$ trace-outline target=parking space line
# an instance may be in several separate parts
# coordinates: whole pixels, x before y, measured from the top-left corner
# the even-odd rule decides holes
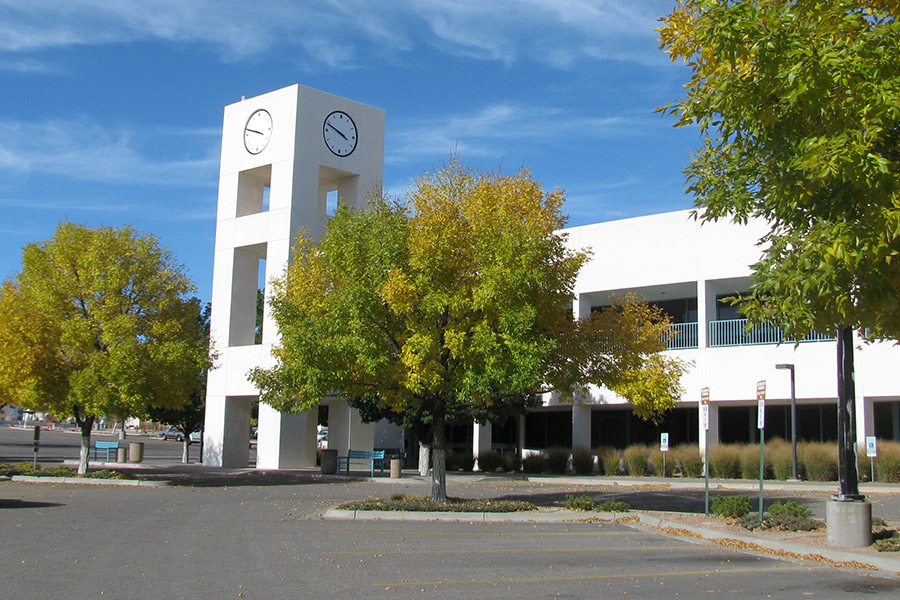
[[[508,578],[472,580],[415,581],[380,583],[371,584],[376,587],[436,586],[451,585],[493,584],[514,583],[535,583],[561,581],[593,580],[633,578],[648,578],[740,574],[772,572],[809,571],[821,570],[830,568],[823,566],[796,566],[792,567],[753,568],[739,569],[723,569],[692,571],[674,571],[651,573],[623,573],[599,575],[563,576],[523,578]]]
[[[495,549],[437,550],[384,551],[379,550],[367,551],[345,551],[323,552],[322,556],[342,556],[365,555],[377,556],[398,555],[416,555],[431,554],[446,555],[463,554],[467,555],[483,553],[487,554],[514,553],[524,552],[533,554],[537,552],[543,553],[548,552],[560,553],[565,552],[616,552],[627,551],[631,552],[669,550],[695,550],[702,547],[695,545],[688,546],[668,546],[664,547],[656,546],[610,547],[576,548],[517,548]]]

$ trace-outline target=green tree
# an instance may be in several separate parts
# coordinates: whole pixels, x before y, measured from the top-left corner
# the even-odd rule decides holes
[[[676,60],[683,59],[693,72],[684,98],[659,110],[675,114],[679,126],[698,124],[703,142],[686,170],[688,190],[694,194],[699,216],[705,220],[729,217],[740,223],[754,217],[766,219],[772,228],[760,241],[764,256],[754,267],[755,282],[741,309],[756,323],[775,322],[800,340],[812,331],[839,331],[839,444],[841,451],[841,491],[848,499],[857,495],[851,329],[866,330],[870,337],[900,339],[900,83],[900,5],[894,0],[746,0],[680,0],[660,30],[661,46]]]
[[[197,374],[193,388],[186,390],[188,397],[186,403],[180,407],[157,406],[148,406],[148,415],[154,421],[175,427],[184,435],[182,462],[189,463],[190,434],[202,426],[205,413],[205,408],[207,373],[207,368],[202,368]],[[192,333],[202,338],[203,343],[210,347],[210,313],[211,306],[208,302],[202,309],[197,311],[198,319],[197,326]],[[190,301],[200,307],[199,299],[194,298]]]
[[[788,333],[802,337],[812,331],[832,331],[837,323],[870,331],[872,335],[900,339],[900,121],[900,8],[896,2],[865,0],[763,0],[741,1],[682,0],[664,21],[659,40],[673,60],[683,59],[692,71],[685,98],[659,109],[676,115],[678,126],[699,125],[702,143],[686,171],[689,191],[693,193],[702,219],[730,218],[740,222],[758,216],[771,223],[771,231],[761,240],[764,256],[755,267],[755,283],[742,309],[753,321],[777,321]]]
[[[91,430],[98,416],[145,416],[150,406],[175,407],[184,403],[197,381],[198,374],[210,364],[205,336],[197,335],[199,305],[184,298],[194,286],[155,237],[127,228],[91,228],[62,222],[51,239],[24,247],[21,272],[3,283],[0,293],[0,396],[24,407],[74,418],[82,433],[79,473],[87,471]]]
[[[434,449],[432,498],[445,499],[444,429],[447,424],[503,419],[540,403],[539,394],[553,390],[565,399],[575,399],[589,384],[624,385],[627,373],[645,366],[645,359],[662,349],[663,315],[644,304],[622,303],[589,319],[574,320],[566,307],[571,306],[574,281],[588,254],[568,249],[558,231],[566,222],[560,211],[563,192],[545,193],[525,169],[513,176],[475,173],[452,160],[448,166],[417,180],[405,205],[379,198],[372,199],[367,210],[356,212],[341,204],[319,244],[301,234],[285,276],[274,284],[271,307],[281,335],[281,346],[275,349],[276,367],[255,370],[250,377],[261,389],[261,400],[284,412],[309,410],[328,394],[343,395],[368,421],[384,417],[416,430]],[[676,382],[681,375],[680,364],[670,361],[654,375]],[[631,332],[617,327],[630,318]]]

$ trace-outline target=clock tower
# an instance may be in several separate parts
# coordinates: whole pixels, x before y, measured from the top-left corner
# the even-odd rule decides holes
[[[252,406],[260,394],[246,376],[252,368],[273,366],[272,349],[280,337],[268,307],[271,279],[283,275],[297,231],[304,227],[317,240],[324,234],[326,222],[337,200],[363,209],[368,193],[381,191],[384,148],[385,111],[302,86],[296,85],[228,105],[224,110],[212,298],[211,335],[218,358],[208,377],[204,438],[203,463],[210,466],[245,467],[249,464],[250,421]],[[301,414],[281,414],[267,405],[260,404],[256,468],[281,469],[315,466],[317,409]],[[360,423],[357,413],[341,400],[322,399],[329,407],[329,447],[344,452],[350,448],[363,450],[373,448],[373,426]],[[258,289],[263,291],[263,314],[260,328],[257,322]]]

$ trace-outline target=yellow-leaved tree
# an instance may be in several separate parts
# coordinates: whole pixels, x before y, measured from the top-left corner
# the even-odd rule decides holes
[[[275,282],[272,310],[282,337],[273,369],[255,369],[251,377],[261,390],[261,400],[284,412],[306,411],[330,394],[345,396],[367,421],[385,418],[417,431],[421,440],[430,440],[434,452],[432,499],[446,499],[444,429],[448,424],[500,421],[540,404],[542,393],[555,392],[565,399],[578,398],[590,384],[605,385],[634,400],[637,414],[654,419],[673,406],[680,393],[678,383],[684,366],[658,353],[664,349],[665,317],[659,310],[629,298],[584,320],[571,318],[574,280],[588,255],[565,246],[562,191],[545,192],[525,168],[514,175],[475,172],[452,159],[446,167],[417,179],[405,204],[375,197],[363,211],[340,205],[318,244],[302,234],[296,243],[294,259],[283,278]]]
[[[91,430],[96,419],[103,416],[146,416],[150,407],[176,408],[186,403],[210,363],[208,339],[199,316],[200,302],[186,297],[194,286],[154,236],[142,234],[130,228],[91,228],[63,222],[49,241],[31,244],[23,250],[22,271],[0,286],[0,401],[75,419],[83,434],[78,473],[87,471]]]

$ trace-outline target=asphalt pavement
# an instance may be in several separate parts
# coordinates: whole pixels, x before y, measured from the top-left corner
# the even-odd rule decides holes
[[[143,464],[127,466],[143,479],[167,483],[166,487],[130,487],[41,483],[0,482],[0,559],[5,566],[4,597],[15,598],[412,598],[524,598],[701,597],[713,593],[736,597],[843,598],[857,594],[888,598],[900,598],[900,578],[894,573],[843,568],[807,558],[788,558],[719,545],[707,538],[666,535],[645,522],[572,521],[561,509],[567,495],[586,493],[596,499],[622,498],[640,511],[702,510],[702,481],[635,479],[487,476],[476,474],[450,474],[447,488],[452,497],[525,498],[557,513],[558,519],[538,522],[335,520],[322,518],[329,509],[347,500],[403,494],[428,495],[429,481],[407,471],[400,480],[324,477],[314,471],[265,473],[251,469],[211,469],[197,464],[179,465],[180,444],[148,439]],[[766,483],[765,500],[796,498],[819,513],[836,485]],[[900,523],[900,486],[879,485],[864,490],[873,502],[875,515]],[[23,436],[0,429],[0,462],[22,454]],[[755,482],[712,481],[712,494],[754,493]],[[48,436],[54,455],[65,461],[67,442]]]

